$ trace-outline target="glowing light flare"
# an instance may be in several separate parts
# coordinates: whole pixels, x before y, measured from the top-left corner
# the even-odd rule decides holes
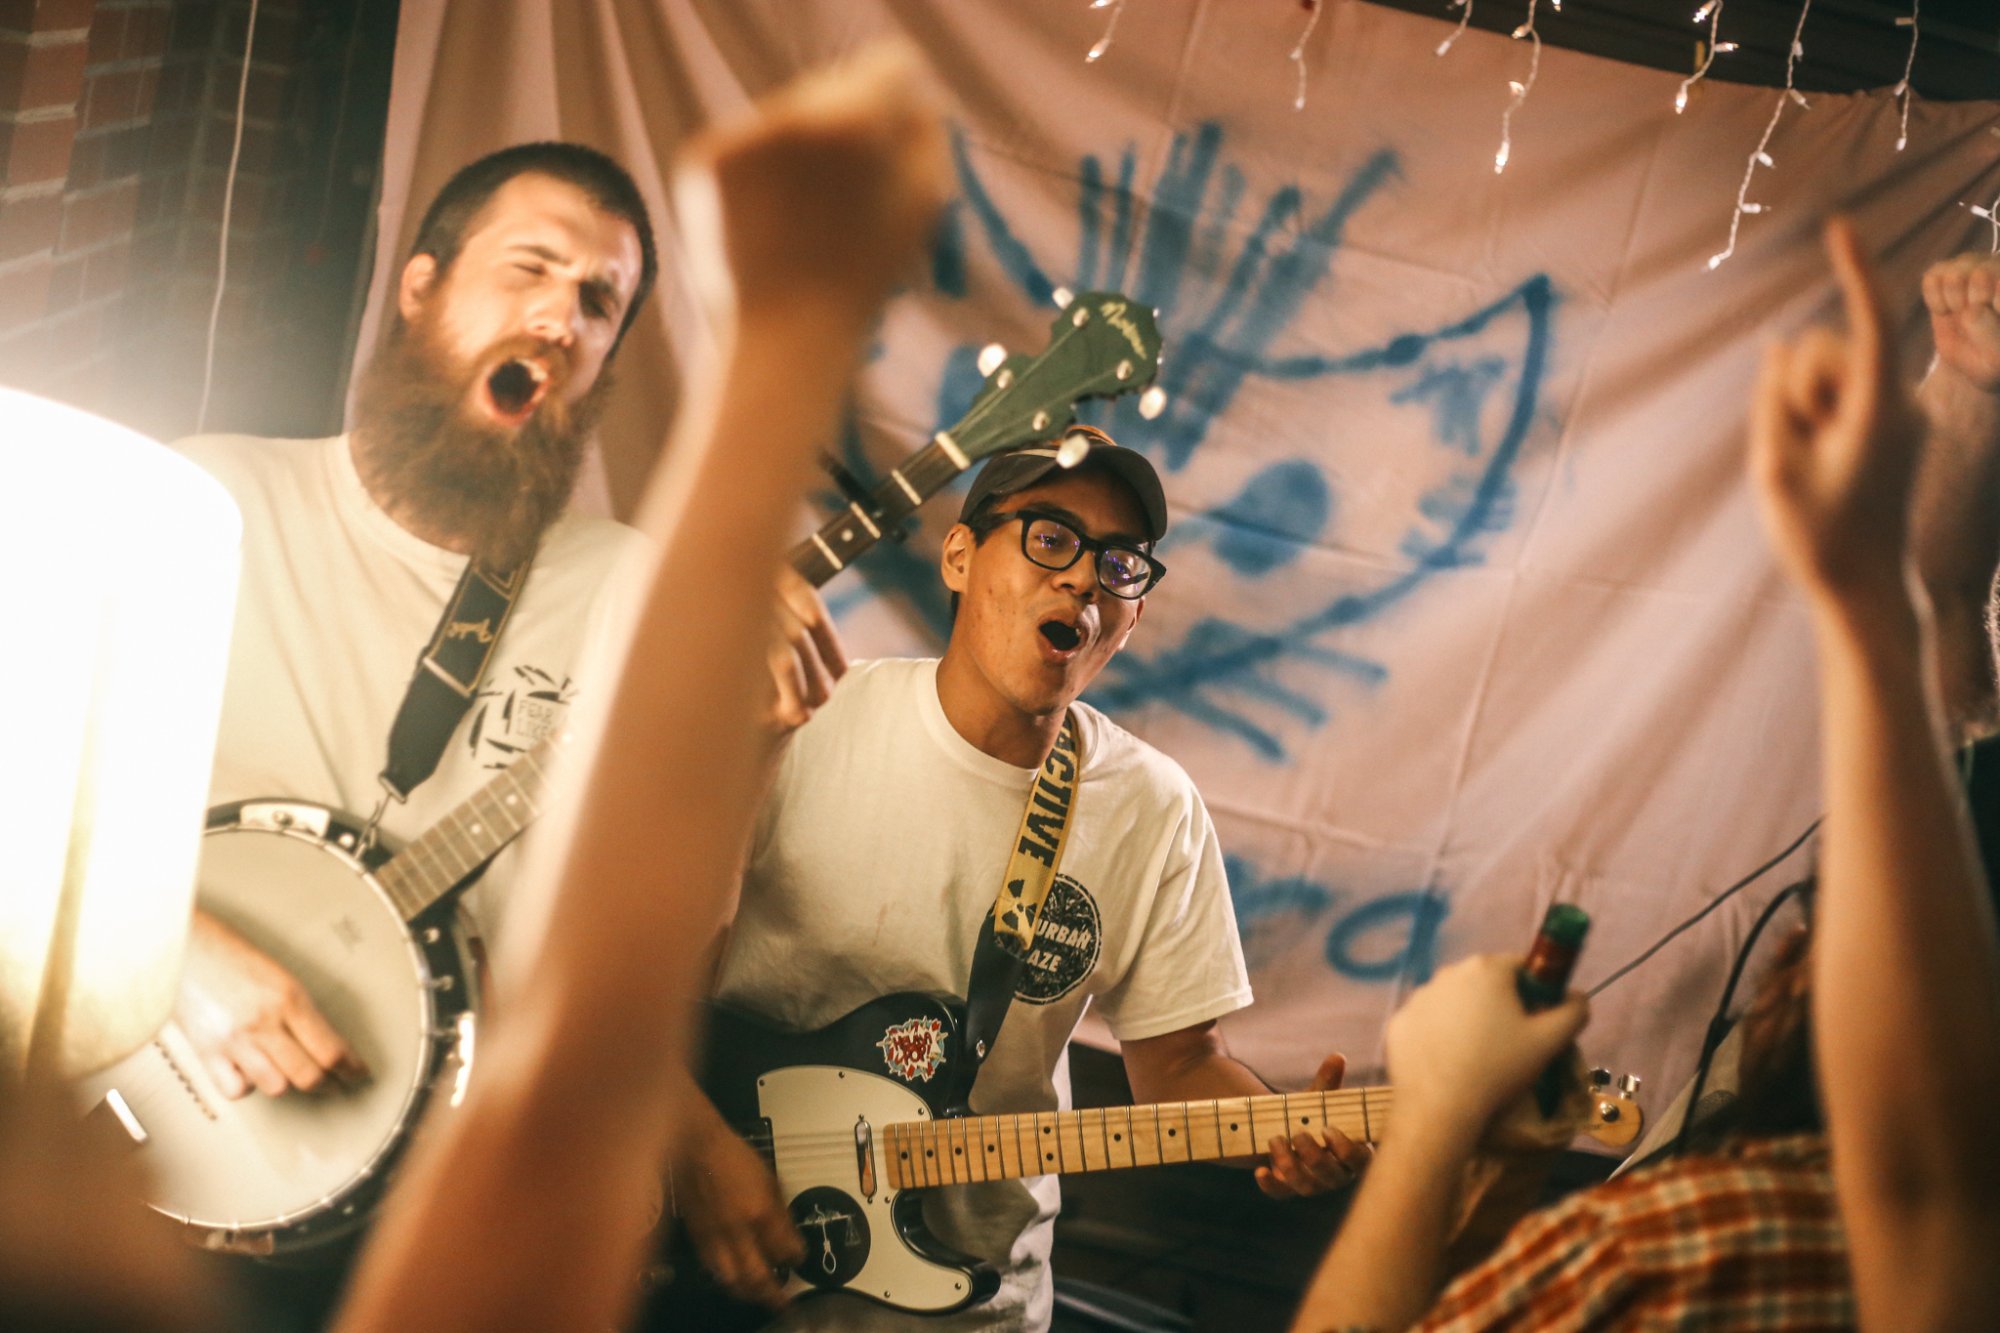
[[[227,664],[240,557],[241,518],[222,486],[187,459],[122,427],[15,390],[0,389],[0,416],[10,423],[0,453],[24,497],[0,532],[0,560],[25,575],[0,585],[0,615],[14,649],[0,659],[0,692],[21,704],[10,718],[10,764],[0,774],[0,807],[8,811],[8,867],[0,876],[0,1058],[18,1074],[32,1045],[35,1066],[75,1078],[142,1046],[168,1017],[178,981]]]

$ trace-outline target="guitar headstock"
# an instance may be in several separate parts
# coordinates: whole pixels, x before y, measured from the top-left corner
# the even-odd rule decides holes
[[[1643,1112],[1635,1100],[1641,1082],[1637,1076],[1628,1074],[1613,1080],[1608,1070],[1600,1069],[1590,1071],[1589,1108],[1583,1132],[1599,1142],[1614,1147],[1627,1147],[1637,1140],[1643,1126]]]
[[[1149,388],[1157,376],[1162,345],[1153,310],[1116,292],[1094,291],[1075,295],[1053,322],[1047,347],[1037,356],[1009,355],[990,371],[966,415],[946,432],[971,464],[1008,449],[1056,437],[1074,423],[1076,402],[1093,397],[1112,397]]]

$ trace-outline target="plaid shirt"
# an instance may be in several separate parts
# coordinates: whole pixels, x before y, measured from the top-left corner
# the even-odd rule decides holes
[[[1856,1321],[1843,1230],[1838,1215],[1825,1138],[1819,1134],[1736,1142],[1718,1154],[1664,1161],[1574,1195],[1518,1224],[1494,1256],[1454,1280],[1418,1327],[1428,1331],[1641,1329],[1786,1330],[1853,1329]]]

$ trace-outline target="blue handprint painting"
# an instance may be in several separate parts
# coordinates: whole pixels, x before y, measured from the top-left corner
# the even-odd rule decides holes
[[[1157,309],[1166,344],[1159,382],[1168,394],[1165,414],[1146,421],[1130,396],[1082,413],[1155,460],[1178,502],[1177,476],[1198,471],[1213,437],[1228,433],[1232,411],[1276,386],[1325,384],[1409,410],[1408,428],[1398,441],[1316,441],[1260,466],[1218,502],[1177,518],[1162,557],[1204,548],[1203,602],[1213,607],[1241,603],[1224,585],[1286,580],[1291,605],[1281,617],[1201,614],[1170,642],[1153,638],[1117,657],[1089,699],[1114,714],[1157,704],[1204,723],[1262,762],[1280,762],[1394,669],[1352,645],[1350,631],[1420,596],[1438,572],[1481,562],[1486,538],[1513,522],[1517,467],[1541,408],[1560,298],[1546,274],[1524,273],[1468,309],[1367,345],[1330,353],[1295,351],[1288,335],[1314,304],[1339,300],[1340,259],[1351,221],[1399,180],[1394,151],[1376,151],[1326,200],[1287,185],[1256,198],[1228,156],[1225,130],[1213,122],[1174,137],[1167,164],[1143,205],[1135,188],[1136,150],[1128,147],[1111,163],[1086,155],[1076,170],[1076,249],[1067,256],[1037,256],[1022,239],[961,133],[954,145],[961,196],[940,232],[930,271],[938,298],[967,298],[971,260],[981,258],[1026,299],[1053,312],[1057,289],[1118,288]],[[1418,485],[1398,496],[1368,495],[1367,527],[1400,524],[1378,577],[1340,587],[1310,587],[1295,572],[1303,551],[1341,542],[1358,504],[1343,482],[1379,446],[1420,453]],[[944,604],[927,559],[888,549],[861,566],[872,592],[905,600],[941,635]],[[937,426],[960,415],[980,383],[973,344],[951,352],[937,388]],[[849,463],[865,471],[856,435],[849,435]]]

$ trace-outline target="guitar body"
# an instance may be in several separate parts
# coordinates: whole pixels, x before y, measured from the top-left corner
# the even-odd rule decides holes
[[[959,1058],[960,1008],[920,994],[880,997],[815,1033],[791,1033],[744,1014],[722,1009],[710,1010],[703,1084],[725,1120],[768,1152],[780,1189],[806,1245],[806,1259],[788,1278],[785,1290],[796,1298],[841,1291],[910,1312],[944,1314],[992,1296],[1000,1281],[992,1266],[940,1243],[924,1226],[920,1192],[890,1187],[887,1142],[878,1130],[890,1124],[933,1120],[955,1112],[942,1099]],[[699,1263],[688,1255],[676,1267]]]
[[[387,852],[360,853],[359,825],[327,807],[293,800],[262,800],[219,806],[210,815],[198,870],[197,903],[286,967],[371,1070],[363,1083],[273,1098],[255,1092],[234,1101],[223,1096],[177,1024],[170,1022],[147,1046],[84,1084],[85,1105],[106,1108],[113,1092],[123,1103],[122,1123],[151,1178],[151,1207],[190,1228],[203,1247],[269,1254],[293,1253],[341,1239],[362,1224],[431,1095],[469,1063],[476,987],[466,931],[448,900],[407,925],[374,874]]]

